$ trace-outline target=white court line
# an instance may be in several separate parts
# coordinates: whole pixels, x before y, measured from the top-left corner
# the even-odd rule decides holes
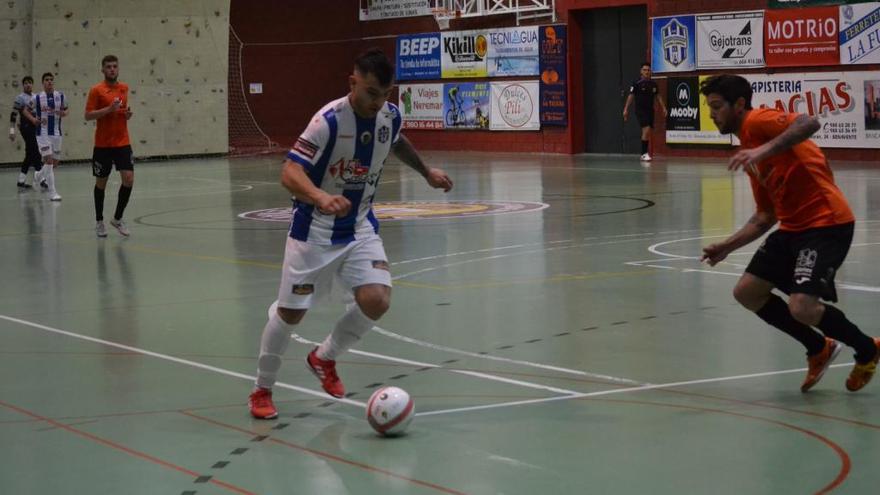
[[[147,350],[114,342],[71,332],[0,314],[0,319],[37,329],[124,350],[135,353],[160,359],[232,377],[244,379],[254,382],[256,377],[224,369],[189,360]],[[345,398],[336,398],[329,396],[325,393],[281,382],[276,382],[276,386],[300,392],[321,398],[359,407],[366,409],[365,403]]]
[[[497,356],[477,353],[431,343],[404,336],[376,326],[371,330],[381,335],[394,339],[434,350],[476,358],[548,370],[562,373],[605,380],[618,383],[635,384],[640,384],[640,382],[628,379],[599,374],[527,361],[519,360]]]
[[[602,396],[650,390],[662,389],[692,385],[730,381],[795,373],[806,371],[806,368],[793,369],[715,378],[657,384],[647,384],[640,386],[578,394],[566,396],[560,396],[492,404],[422,412],[420,416],[429,416],[494,409],[525,405],[537,404]],[[830,368],[852,366],[853,362],[842,364],[831,365]]]
[[[348,353],[370,357],[377,359],[422,367],[427,367],[444,370],[452,373],[466,375],[520,386],[528,388],[538,389],[568,395],[577,394],[578,392],[571,390],[557,388],[531,382],[516,380],[480,372],[450,368],[446,368],[435,364],[422,362],[381,354],[373,353],[349,348]],[[318,343],[311,341],[293,333],[290,337],[300,343],[311,345],[317,345]]]

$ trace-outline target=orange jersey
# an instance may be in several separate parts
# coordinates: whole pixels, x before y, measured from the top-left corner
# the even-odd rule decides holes
[[[126,83],[118,82],[110,86],[106,81],[102,81],[90,89],[87,101],[86,112],[91,112],[110,106],[115,98],[119,98],[121,102],[119,109],[98,119],[95,134],[95,147],[101,148],[108,147],[120,147],[129,145],[130,141],[127,128],[126,110],[128,106],[128,94],[129,88]]]
[[[787,231],[800,231],[812,228],[830,226],[854,222],[854,216],[846,199],[834,181],[833,174],[823,153],[812,140],[805,140],[787,151],[759,162],[756,171],[748,170],[754,197],[759,211],[773,212],[780,223],[780,229]],[[774,109],[753,109],[748,112],[739,135],[743,149],[755,148],[773,139],[788,128],[798,115],[784,113]]]

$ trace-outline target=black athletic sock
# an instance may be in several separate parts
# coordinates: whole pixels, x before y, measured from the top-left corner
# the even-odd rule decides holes
[[[825,305],[825,311],[821,320],[817,326],[825,335],[841,342],[855,349],[856,353],[855,357],[856,361],[863,364],[872,360],[878,351],[873,339],[864,334],[857,326],[847,319],[843,312],[833,306]]]
[[[121,220],[125,209],[127,205],[132,191],[132,187],[127,187],[121,184],[118,195],[118,200],[114,217],[117,220]]]
[[[771,294],[767,302],[761,309],[756,312],[757,316],[769,324],[779,329],[800,342],[807,350],[807,355],[812,356],[822,351],[825,345],[825,341],[822,335],[810,327],[794,319],[790,312],[787,304],[777,295]]]
[[[642,154],[647,154],[649,150],[649,141],[643,140],[641,142],[641,146]]]
[[[105,194],[105,190],[95,186],[93,193],[94,197],[95,210],[96,214],[96,221],[103,221],[103,211]]]

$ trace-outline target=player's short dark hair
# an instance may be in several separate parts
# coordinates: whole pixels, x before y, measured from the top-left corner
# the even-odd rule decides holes
[[[104,56],[101,62],[101,67],[103,68],[106,63],[111,62],[118,62],[118,60],[117,56],[111,54],[109,55]]]
[[[41,77],[41,81],[46,81],[44,80],[48,77],[50,77],[54,79],[54,74],[51,72],[45,72]]]
[[[650,70],[651,66],[651,63],[646,61],[641,64],[640,68],[646,67],[647,66]]]
[[[21,81],[23,83],[21,84],[31,83],[31,85],[34,81],[32,77],[30,76],[24,76]]]
[[[354,64],[355,70],[364,75],[373,74],[382,86],[387,86],[391,84],[394,71],[393,65],[381,49],[377,48],[371,48],[359,55],[355,60]]]
[[[700,93],[705,96],[712,94],[718,94],[731,105],[734,105],[741,96],[745,101],[745,109],[752,109],[751,103],[753,91],[750,83],[744,78],[738,75],[724,74],[710,77],[700,83]]]

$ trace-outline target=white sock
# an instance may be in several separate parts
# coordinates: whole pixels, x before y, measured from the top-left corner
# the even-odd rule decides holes
[[[331,333],[318,348],[316,354],[318,358],[328,360],[335,360],[337,356],[350,348],[355,344],[373,327],[375,322],[366,316],[361,310],[357,304],[350,304],[348,310],[340,319]]]
[[[290,325],[283,321],[277,312],[273,312],[264,328],[261,339],[260,353],[258,361],[258,374],[256,382],[257,387],[269,389],[273,386],[282,363],[282,358],[290,342],[290,338],[294,325]]]
[[[25,183],[27,176],[25,173],[22,173],[20,172],[18,180],[18,183]]]
[[[42,173],[43,179],[47,182],[48,188],[48,192],[51,194],[56,194],[57,192],[55,188],[54,165],[44,164],[42,169]]]

